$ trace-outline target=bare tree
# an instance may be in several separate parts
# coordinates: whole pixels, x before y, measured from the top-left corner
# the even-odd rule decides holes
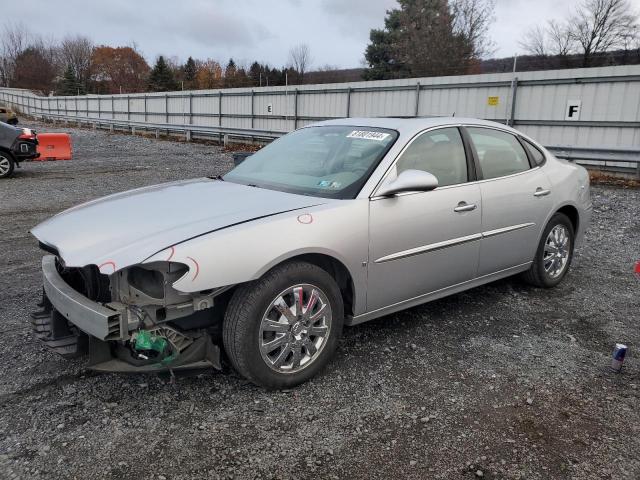
[[[78,35],[65,37],[60,44],[59,51],[63,68],[71,67],[78,81],[83,85],[86,90],[91,74],[91,61],[94,49],[94,43],[87,37]]]
[[[638,36],[637,29],[638,17],[627,0],[584,0],[570,20],[572,38],[576,41],[582,53],[584,66],[588,66],[589,62],[593,55],[617,48],[621,48],[632,40],[632,36]]]
[[[545,30],[538,25],[536,25],[525,32],[524,36],[518,43],[520,47],[524,49],[526,53],[536,56],[545,56],[548,54],[547,33]]]
[[[575,50],[575,40],[568,24],[558,22],[554,20],[549,20],[546,31],[548,35],[549,49],[553,55],[567,56]]]
[[[477,58],[481,58],[489,56],[495,52],[495,45],[488,35],[488,30],[495,18],[494,12],[495,8],[495,0],[454,0],[450,2],[453,21],[454,32],[462,35],[471,45],[473,49],[472,57]]]
[[[305,73],[309,70],[312,60],[310,49],[307,44],[300,44],[291,48],[289,54],[289,62],[293,69],[298,73],[299,79],[299,83],[303,83]]]
[[[5,86],[11,86],[13,79],[16,59],[28,46],[32,37],[27,27],[22,23],[5,23],[0,32],[0,83]]]

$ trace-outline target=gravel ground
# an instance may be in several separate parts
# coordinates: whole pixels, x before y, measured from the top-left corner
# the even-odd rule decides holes
[[[31,334],[27,316],[40,298],[39,251],[28,229],[66,207],[106,194],[160,182],[225,172],[232,164],[230,155],[215,146],[162,141],[89,130],[65,129],[73,134],[75,157],[72,162],[26,163],[11,180],[0,181],[0,328],[4,367],[0,371],[0,478],[94,478],[123,479],[258,478],[613,479],[640,478],[640,383],[639,280],[632,275],[632,263],[640,258],[640,191],[594,187],[594,223],[567,279],[555,290],[533,289],[511,278],[346,330],[334,361],[322,375],[293,391],[266,392],[229,373],[208,371],[179,376],[174,384],[166,376],[94,374],[85,369],[83,361],[67,361],[45,350]],[[607,371],[614,342],[625,341],[631,348],[622,375]]]

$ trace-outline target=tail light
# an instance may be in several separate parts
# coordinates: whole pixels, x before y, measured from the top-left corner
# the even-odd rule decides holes
[[[24,132],[17,137],[23,140],[36,140],[36,132],[35,132],[30,129],[25,128],[21,130]]]

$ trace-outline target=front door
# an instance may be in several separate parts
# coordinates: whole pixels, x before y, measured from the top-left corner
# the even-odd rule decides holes
[[[463,282],[473,279],[476,274],[480,247],[482,208],[480,188],[477,183],[468,183],[473,179],[468,166],[468,160],[459,130],[453,126],[426,132],[416,137],[400,156],[392,173],[394,177],[404,170],[411,169],[423,170],[435,175],[439,182],[438,189],[426,192],[413,192],[390,197],[372,197],[370,204],[370,246],[369,253],[367,310],[370,312]]]

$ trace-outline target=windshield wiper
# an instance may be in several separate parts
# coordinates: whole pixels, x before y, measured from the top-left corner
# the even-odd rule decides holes
[[[225,181],[222,175],[217,175],[213,176],[207,177],[214,180]]]

